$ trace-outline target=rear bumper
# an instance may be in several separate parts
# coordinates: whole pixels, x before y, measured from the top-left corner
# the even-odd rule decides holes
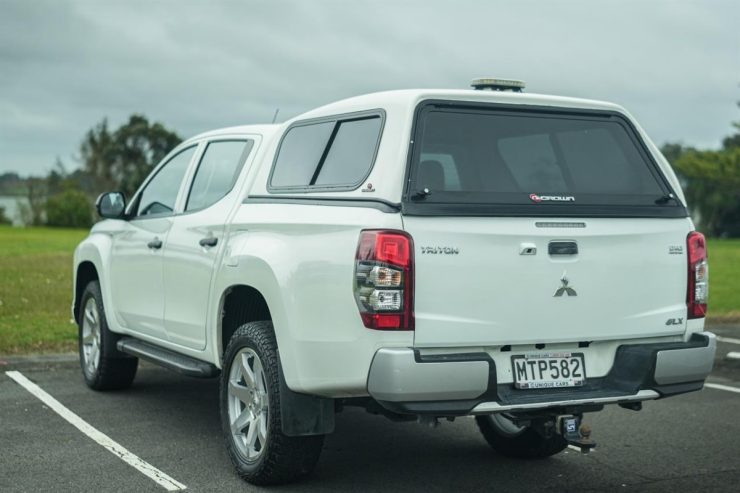
[[[657,351],[654,375],[655,382],[659,385],[669,385],[695,381],[704,381],[712,370],[716,351],[716,336],[710,332],[703,332],[695,335],[705,339],[706,344],[682,348]]]
[[[607,404],[626,404],[699,390],[712,369],[716,348],[715,335],[709,332],[694,333],[688,342],[622,345],[618,348],[611,371],[605,377],[588,379],[584,386],[576,388],[525,390],[516,389],[510,384],[497,383],[495,363],[487,353],[468,353],[422,356],[418,350],[407,348],[379,349],[372,362],[368,379],[368,393],[383,406],[393,412],[416,414],[461,415],[516,411],[522,412],[552,408],[591,407]]]

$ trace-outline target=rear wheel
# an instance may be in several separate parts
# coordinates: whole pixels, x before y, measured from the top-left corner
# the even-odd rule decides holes
[[[545,458],[556,454],[567,448],[567,443],[562,436],[555,434],[546,438],[531,427],[520,427],[501,413],[484,416],[476,416],[476,422],[485,439],[496,452],[507,457],[527,459],[536,459]]]
[[[138,364],[138,359],[120,352],[115,347],[117,339],[116,335],[109,331],[105,315],[99,281],[92,281],[87,286],[82,295],[78,317],[79,323],[79,351],[80,363],[86,384],[91,388],[97,390],[110,390],[128,388],[132,383],[136,373]]]
[[[221,375],[220,406],[222,428],[228,452],[238,474],[245,480],[256,485],[281,484],[298,480],[312,472],[318,460],[323,443],[324,436],[289,437],[282,433],[280,407],[280,387],[277,348],[271,321],[247,323],[234,332],[225,353],[223,370]]]

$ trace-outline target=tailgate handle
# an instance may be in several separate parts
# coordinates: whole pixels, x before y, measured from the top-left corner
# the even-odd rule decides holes
[[[574,255],[578,254],[578,247],[576,241],[553,241],[548,244],[548,253],[551,255]]]

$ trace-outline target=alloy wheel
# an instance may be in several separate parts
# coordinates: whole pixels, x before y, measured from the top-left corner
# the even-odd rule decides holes
[[[91,376],[95,374],[100,362],[101,344],[101,323],[99,311],[95,299],[91,296],[85,304],[83,312],[82,335],[82,349],[84,361],[84,368],[86,373]]]
[[[232,437],[239,453],[249,462],[254,462],[259,458],[265,449],[267,444],[269,409],[269,403],[265,373],[261,360],[255,351],[249,348],[243,348],[235,356],[230,369],[228,385],[228,414]]]

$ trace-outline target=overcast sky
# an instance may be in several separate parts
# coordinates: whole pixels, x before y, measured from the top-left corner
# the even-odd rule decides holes
[[[106,116],[114,126],[138,111],[187,137],[202,131],[230,125],[269,122],[279,106],[279,122],[314,107],[345,97],[382,90],[421,87],[466,88],[473,77],[487,75],[525,79],[528,91],[608,100],[627,106],[657,143],[678,140],[701,147],[716,147],[740,115],[735,103],[740,97],[740,1],[603,1],[583,0],[561,1],[301,1],[144,1],[0,0],[0,172],[16,171],[23,175],[46,173],[58,155],[71,169],[77,166],[74,156],[85,131]]]

